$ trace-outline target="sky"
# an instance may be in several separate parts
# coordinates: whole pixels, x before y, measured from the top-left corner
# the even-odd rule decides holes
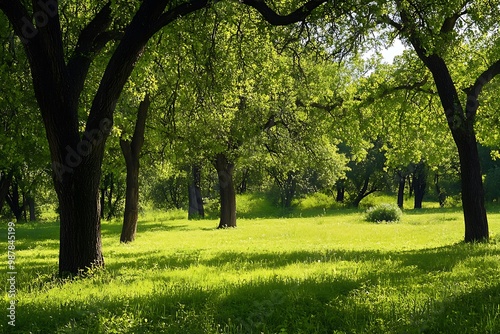
[[[395,56],[402,54],[405,48],[399,39],[395,39],[394,42],[393,46],[392,46],[385,50],[382,50],[381,53],[383,57],[383,60],[388,63],[392,63]]]

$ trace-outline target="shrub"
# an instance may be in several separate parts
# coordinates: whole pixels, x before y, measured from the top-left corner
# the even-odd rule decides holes
[[[380,222],[384,221],[389,222],[394,222],[399,221],[402,215],[402,211],[397,205],[393,204],[389,204],[385,203],[386,204],[382,204],[369,208],[366,212],[366,220],[372,222]]]

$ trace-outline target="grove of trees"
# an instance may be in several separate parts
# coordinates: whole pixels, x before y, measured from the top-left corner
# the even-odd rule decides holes
[[[18,221],[24,215],[35,221],[38,202],[55,203],[60,223],[59,275],[74,274],[104,265],[101,242],[101,219],[119,215],[123,217],[122,243],[134,241],[141,200],[166,208],[187,208],[192,219],[205,216],[205,197],[220,205],[219,228],[237,226],[237,192],[271,192],[278,206],[288,209],[298,197],[320,191],[356,208],[367,195],[377,191],[395,191],[399,207],[404,207],[405,192],[413,196],[415,208],[421,208],[424,196],[431,191],[442,206],[454,195],[460,195],[464,216],[466,242],[488,241],[489,235],[485,199],[498,200],[499,164],[495,161],[500,143],[497,91],[500,69],[499,4],[486,1],[404,1],[256,0],[201,0],[83,1],[79,2],[0,0],[0,73],[1,79],[0,114],[0,213],[9,209]],[[397,40],[401,40],[407,49],[390,64],[383,62],[378,52]]]

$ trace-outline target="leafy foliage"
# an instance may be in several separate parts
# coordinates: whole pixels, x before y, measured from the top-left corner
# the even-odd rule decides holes
[[[366,212],[366,220],[372,222],[396,222],[400,220],[402,215],[402,211],[397,205],[384,203],[370,208]]]

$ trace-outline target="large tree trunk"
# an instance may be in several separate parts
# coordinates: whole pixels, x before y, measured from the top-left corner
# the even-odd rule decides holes
[[[414,209],[422,209],[423,196],[424,197],[427,184],[426,180],[427,176],[424,162],[419,162],[421,163],[416,164],[413,174],[413,180],[412,184],[414,188]]]
[[[60,209],[60,240],[59,271],[61,275],[76,274],[86,271],[91,268],[103,266],[104,262],[101,247],[101,233],[99,191],[100,169],[83,168],[75,169],[74,174],[63,182],[56,184],[56,191],[58,195]]]
[[[130,141],[126,140],[120,139],[120,145],[125,159],[127,172],[126,183],[126,195],[124,217],[120,241],[125,243],[134,241],[137,229],[138,214],[139,208],[139,164],[140,152],[144,143],[145,125],[150,102],[149,94],[147,94],[139,106],[134,133]]]
[[[217,154],[215,162],[215,167],[217,171],[219,181],[220,201],[221,205],[220,214],[220,222],[218,228],[236,227],[236,194],[233,179],[234,164],[228,161],[227,157],[223,154]]]
[[[201,168],[197,165],[193,165],[191,169],[192,181],[188,188],[189,193],[189,197],[188,219],[195,219],[204,217],[204,210],[203,201],[201,193]]]
[[[465,224],[465,242],[471,242],[488,240],[489,232],[486,211],[484,204],[484,194],[479,156],[475,134],[473,133],[468,136],[457,138],[457,146],[459,151],[461,176],[462,198],[462,203],[464,212]]]
[[[469,92],[465,112],[460,102],[456,88],[446,65],[443,59],[436,55],[425,56],[420,49],[419,55],[424,61],[432,73],[451,132],[459,153],[462,191],[462,204],[464,213],[465,231],[465,242],[481,242],[489,239],[488,221],[484,204],[484,194],[478,149],[474,127],[475,117],[478,106],[477,97],[484,84],[491,80],[492,74],[485,72],[486,78],[480,77]]]

